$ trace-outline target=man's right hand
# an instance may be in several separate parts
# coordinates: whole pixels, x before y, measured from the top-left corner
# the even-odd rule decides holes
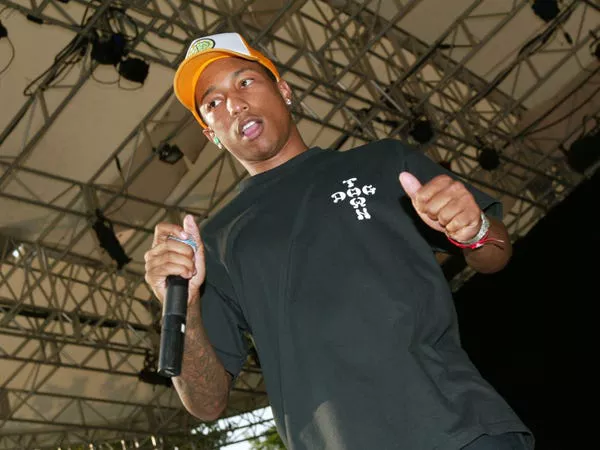
[[[187,215],[184,220],[183,227],[175,224],[161,223],[156,226],[153,241],[152,248],[145,253],[145,279],[158,299],[163,303],[166,293],[166,279],[168,275],[178,275],[189,280],[188,292],[189,292],[188,302],[199,295],[199,289],[205,279],[205,268],[204,249],[199,230],[192,216]],[[173,239],[168,239],[169,235],[185,239],[190,238],[196,242],[197,246],[196,252],[188,245]]]

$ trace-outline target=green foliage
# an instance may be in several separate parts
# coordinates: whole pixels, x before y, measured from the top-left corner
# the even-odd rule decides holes
[[[275,426],[273,426],[261,437],[249,440],[253,450],[285,450],[286,448],[277,431]]]
[[[212,450],[220,448],[227,443],[227,436],[231,428],[221,429],[215,421],[211,423],[203,423],[198,426],[196,433],[185,436],[164,436],[159,439],[159,448],[166,450],[171,450],[176,448],[179,450]],[[125,438],[126,448],[139,448],[139,450],[153,450],[157,447],[153,445],[149,436],[137,438],[140,447],[134,447],[133,440]],[[94,448],[98,450],[122,450],[121,440],[111,442],[95,443]],[[67,447],[73,450],[90,450],[89,444],[78,444]]]

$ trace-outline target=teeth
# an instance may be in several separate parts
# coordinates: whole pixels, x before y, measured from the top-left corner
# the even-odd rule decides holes
[[[255,124],[256,124],[256,121],[252,120],[251,121],[247,123],[242,127],[242,131],[245,131],[249,128]]]

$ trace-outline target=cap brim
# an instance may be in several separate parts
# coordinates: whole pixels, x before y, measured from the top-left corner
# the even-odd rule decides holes
[[[227,50],[218,49],[218,50],[198,54],[184,61],[179,67],[174,78],[174,90],[177,97],[184,106],[193,113],[197,120],[205,127],[205,125],[199,116],[195,104],[195,92],[196,84],[201,73],[208,65],[217,60],[228,57],[239,57],[251,61],[260,62],[259,58],[252,56]]]

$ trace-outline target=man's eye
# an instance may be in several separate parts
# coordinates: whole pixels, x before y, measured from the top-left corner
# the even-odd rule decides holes
[[[252,83],[253,81],[253,79],[249,78],[245,79],[243,79],[240,84],[242,87],[246,87]]]
[[[210,101],[208,104],[208,110],[213,109],[219,105],[220,104],[220,100],[218,99],[217,99]]]

